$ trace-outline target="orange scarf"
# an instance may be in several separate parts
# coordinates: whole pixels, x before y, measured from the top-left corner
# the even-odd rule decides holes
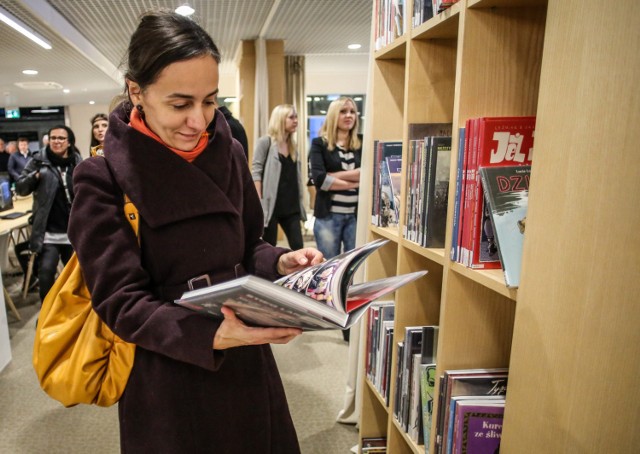
[[[129,125],[138,131],[152,138],[165,146],[182,158],[191,163],[203,152],[207,145],[208,141],[208,133],[204,132],[193,150],[189,151],[183,151],[169,146],[156,134],[146,125],[138,110],[134,108],[131,113]]]

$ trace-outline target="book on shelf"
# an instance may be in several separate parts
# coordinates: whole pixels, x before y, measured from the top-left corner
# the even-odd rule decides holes
[[[393,322],[395,311],[395,306],[393,301],[384,300],[386,301],[377,301],[369,305],[367,321],[367,341],[366,346],[367,356],[366,367],[367,377],[376,388],[381,392],[379,385],[380,383],[380,377],[383,373],[381,370],[383,367],[382,361],[385,354],[384,350],[385,332],[385,324],[393,326]]]
[[[422,438],[421,442],[425,445],[425,450],[428,454],[431,437],[431,432],[433,417],[433,412],[435,389],[437,348],[438,342],[439,327],[435,325],[423,326],[421,358],[421,363],[419,369],[421,421],[422,425]]]
[[[405,201],[406,205],[403,230],[403,237],[424,246],[423,241],[426,227],[425,212],[425,206],[427,194],[428,154],[432,138],[441,137],[451,137],[452,123],[411,123],[409,127],[409,148],[407,170]]]
[[[380,165],[380,197],[379,218],[378,226],[387,228],[388,227],[397,228],[398,224],[399,210],[399,181],[402,158],[399,154],[384,158]]]
[[[395,155],[386,158],[387,165],[389,173],[391,194],[392,206],[394,211],[395,223],[395,227],[397,227],[399,222],[400,212],[401,185],[402,155]]]
[[[416,353],[412,355],[411,362],[411,368],[409,401],[409,405],[407,427],[407,434],[415,443],[419,445],[423,443],[422,416],[421,400],[420,385],[421,381],[420,372],[422,363],[421,360],[421,353]]]
[[[382,454],[386,453],[387,449],[387,441],[386,437],[363,437],[361,440],[361,448],[360,452],[364,454],[366,453],[371,454],[375,453],[378,454]]]
[[[405,328],[404,339],[403,356],[398,359],[399,376],[400,381],[396,382],[396,386],[401,386],[398,421],[403,429],[408,433],[409,429],[411,397],[413,378],[412,360],[414,355],[422,353],[422,337],[423,331],[422,326],[410,326]]]
[[[497,248],[489,239],[485,227],[490,225],[485,207],[485,198],[478,169],[482,167],[491,167],[521,165],[531,165],[533,153],[533,144],[536,118],[531,115],[521,117],[483,117],[476,120],[476,125],[474,143],[475,150],[470,162],[469,184],[472,185],[468,209],[466,214],[469,218],[469,230],[468,242],[469,254],[467,266],[480,269],[496,269],[501,267]],[[482,222],[487,219],[487,223]]]
[[[413,5],[413,19],[412,21],[414,29],[434,16],[433,4],[432,0],[414,0]]]
[[[526,165],[524,166],[487,167],[480,167],[480,173],[486,199],[489,214],[486,222],[490,223],[491,232],[494,236],[504,273],[506,286],[510,288],[519,287],[523,243],[526,221],[528,201],[528,195],[531,167]]]
[[[447,453],[448,443],[449,428],[452,423],[450,420],[450,412],[451,398],[459,396],[505,396],[508,382],[508,369],[504,368],[495,368],[493,369],[481,369],[447,370],[441,380],[437,427],[437,435],[436,442],[439,453]]]
[[[452,219],[452,236],[450,252],[450,260],[456,262],[458,261],[459,248],[459,219],[461,207],[462,182],[463,174],[463,162],[465,146],[465,141],[467,140],[466,129],[462,127],[459,128],[458,141],[458,151],[456,169],[454,208]]]
[[[451,441],[451,454],[473,453],[482,454],[494,454],[499,452],[503,423],[505,399],[501,396],[493,399],[472,397],[455,401],[453,431],[453,437]]]
[[[451,160],[451,136],[442,136],[438,137],[431,137],[429,141],[429,150],[427,155],[428,165],[428,171],[426,175],[426,195],[423,208],[423,231],[421,245],[428,248],[443,248],[445,243],[446,226]]]
[[[252,326],[279,327],[298,327],[304,330],[345,329],[357,322],[364,313],[371,302],[424,275],[425,270],[353,285],[352,280],[357,269],[369,255],[388,242],[388,240],[375,240],[316,265],[291,274],[273,282],[250,275],[214,285],[186,292],[175,303],[203,314],[218,318],[222,318],[221,307],[226,306],[232,309],[241,320]]]
[[[372,225],[379,226],[381,222],[380,218],[382,214],[380,214],[382,186],[382,166],[386,159],[391,156],[402,156],[402,141],[386,141],[376,140],[374,143],[374,150],[375,150],[373,167],[372,190],[372,197],[371,220]]]

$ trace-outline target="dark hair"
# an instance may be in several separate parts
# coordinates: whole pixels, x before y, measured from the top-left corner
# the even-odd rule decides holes
[[[75,135],[71,128],[65,125],[58,125],[51,127],[48,131],[47,135],[51,138],[51,131],[55,129],[63,129],[67,131],[70,151],[75,151],[79,153],[79,152],[75,146],[75,144],[76,140]],[[48,148],[51,145],[47,145]]]
[[[156,81],[163,69],[174,63],[205,55],[210,55],[220,64],[220,54],[217,47],[207,32],[191,19],[173,12],[161,10],[147,12],[142,15],[138,26],[131,37],[125,60],[125,78],[135,82],[143,89]],[[128,99],[128,89],[125,83],[125,93]]]
[[[98,145],[100,145],[100,143],[95,137],[93,131],[93,124],[94,124],[96,120],[104,120],[108,121],[109,120],[107,115],[103,113],[97,113],[92,117],[90,122],[92,126],[91,130],[91,134],[90,147],[94,147]]]

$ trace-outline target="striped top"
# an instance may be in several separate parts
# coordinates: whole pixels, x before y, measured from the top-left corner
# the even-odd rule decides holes
[[[348,214],[355,214],[358,200],[358,188],[333,192],[331,197],[332,203],[330,211],[333,213]],[[355,159],[353,151],[346,151],[340,147],[336,147],[336,150],[339,154],[341,162],[342,170],[351,170],[355,169]]]

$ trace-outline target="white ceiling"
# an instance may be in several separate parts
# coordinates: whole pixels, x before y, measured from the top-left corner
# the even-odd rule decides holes
[[[18,107],[81,104],[92,100],[100,104],[107,104],[122,89],[121,61],[140,14],[146,10],[160,7],[173,9],[186,2],[197,11],[192,17],[210,33],[222,53],[221,74],[233,74],[237,70],[234,60],[239,42],[255,39],[262,35],[266,39],[284,39],[286,55],[305,55],[316,59],[321,56],[336,56],[336,62],[342,62],[350,55],[357,55],[353,61],[363,61],[362,54],[368,54],[371,22],[371,0],[190,0],[186,1],[176,0],[1,0],[0,6],[52,43],[53,50],[45,50],[0,21],[0,107]],[[36,82],[49,87],[45,89],[25,89],[15,84]],[[35,76],[22,75],[23,69],[34,69],[40,72]],[[349,43],[359,43],[363,47],[356,51],[346,49]],[[69,89],[70,93],[64,94],[61,87]]]

